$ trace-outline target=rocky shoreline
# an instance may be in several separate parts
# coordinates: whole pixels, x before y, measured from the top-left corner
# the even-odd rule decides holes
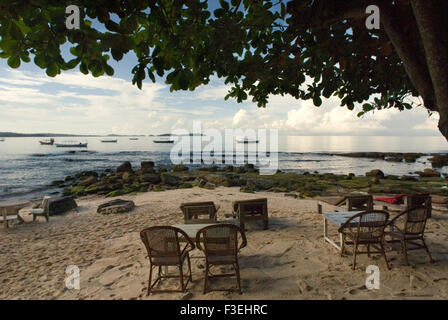
[[[257,169],[250,163],[240,167],[227,166],[220,168],[213,166],[191,170],[185,165],[175,165],[171,168],[157,168],[153,161],[143,161],[138,169],[132,167],[131,162],[125,162],[119,166],[115,170],[107,169],[99,173],[95,171],[85,171],[72,176],[67,176],[64,180],[54,181],[53,185],[63,188],[63,195],[75,198],[82,196],[95,194],[106,197],[115,197],[127,194],[142,192],[158,192],[167,190],[197,187],[208,189],[214,189],[219,186],[230,187],[240,186],[240,191],[250,193],[261,191],[293,193],[302,198],[311,198],[317,196],[343,194],[354,192],[363,192],[376,194],[427,193],[448,196],[447,181],[438,171],[428,168],[421,172],[416,172],[417,176],[402,176],[386,175],[380,170],[371,170],[363,176],[357,176],[353,174],[339,175],[328,173],[323,174],[306,172],[302,174],[278,171],[275,175],[260,175]]]

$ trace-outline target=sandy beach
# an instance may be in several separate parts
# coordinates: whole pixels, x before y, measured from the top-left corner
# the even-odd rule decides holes
[[[0,299],[448,299],[448,214],[434,213],[428,224],[426,234],[427,243],[436,263],[430,265],[424,251],[420,250],[409,253],[411,266],[405,266],[402,256],[398,251],[386,251],[392,270],[388,271],[380,256],[369,258],[365,255],[359,256],[356,271],[351,269],[352,256],[341,257],[336,249],[323,241],[323,217],[317,213],[315,200],[302,200],[286,197],[282,193],[260,192],[253,194],[241,193],[238,187],[209,190],[196,188],[159,192],[149,192],[119,197],[135,202],[136,208],[130,213],[103,215],[96,213],[97,206],[109,200],[95,195],[76,199],[79,207],[64,215],[52,217],[48,224],[41,218],[34,222],[29,214],[30,206],[20,212],[28,223],[15,225],[9,229],[1,229],[0,264]],[[224,213],[231,213],[232,200],[267,197],[270,222],[270,230],[263,230],[258,224],[248,225],[247,237],[248,245],[239,253],[243,294],[219,292],[202,293],[204,263],[202,259],[192,259],[193,282],[189,284],[187,293],[162,293],[146,296],[149,263],[146,251],[139,237],[139,231],[148,226],[182,223],[184,219],[179,208],[180,202],[199,201],[213,201],[220,206],[217,219],[224,220]],[[68,290],[65,285],[66,267],[74,264],[80,268],[80,290]],[[368,290],[365,286],[367,276],[365,268],[369,265],[378,265],[380,272],[380,290]],[[191,256],[202,255],[196,249]]]

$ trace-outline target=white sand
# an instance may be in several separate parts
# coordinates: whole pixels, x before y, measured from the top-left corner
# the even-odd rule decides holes
[[[260,193],[254,194],[240,193],[238,188],[219,187],[215,191],[196,188],[144,193],[120,198],[133,200],[138,208],[130,213],[104,216],[96,213],[97,206],[109,200],[97,197],[87,197],[76,200],[80,208],[65,215],[51,218],[49,224],[42,218],[33,223],[27,213],[28,208],[21,211],[28,223],[0,230],[0,299],[248,299],[448,299],[448,215],[434,214],[427,227],[427,243],[437,263],[430,264],[424,251],[414,251],[409,254],[411,266],[405,266],[401,254],[395,251],[386,252],[393,270],[388,271],[381,257],[368,258],[365,254],[359,257],[356,271],[351,270],[352,256],[340,257],[336,249],[323,241],[322,216],[316,213],[316,202],[312,200],[300,200],[286,197],[281,193]],[[270,220],[270,229],[265,231],[258,225],[250,226],[247,232],[248,246],[241,251],[240,260],[243,294],[218,292],[213,292],[203,295],[203,259],[192,259],[193,281],[188,287],[188,293],[161,293],[146,297],[149,263],[146,257],[146,251],[139,237],[139,230],[149,226],[182,223],[183,217],[179,208],[180,202],[212,200],[221,207],[218,213],[219,220],[226,213],[230,213],[232,200],[267,197]],[[66,267],[70,265],[76,265],[80,268],[81,290],[69,290],[65,288]],[[365,286],[367,265],[377,265],[380,269],[380,290],[368,290]],[[233,285],[232,280],[227,280],[226,285]]]

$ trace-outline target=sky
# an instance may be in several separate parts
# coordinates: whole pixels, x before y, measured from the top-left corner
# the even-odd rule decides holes
[[[356,110],[352,111],[340,106],[340,100],[335,97],[325,100],[321,107],[315,107],[311,101],[301,101],[289,96],[271,96],[267,108],[259,108],[250,100],[240,104],[231,98],[225,102],[224,98],[229,89],[220,78],[213,78],[208,85],[199,87],[194,92],[188,91],[169,92],[169,88],[160,77],[155,84],[148,80],[144,82],[142,91],[131,83],[131,71],[136,59],[128,55],[121,62],[112,64],[116,71],[113,77],[105,76],[97,78],[83,74],[77,69],[63,73],[54,78],[48,77],[43,70],[31,63],[21,65],[20,69],[11,69],[4,59],[0,59],[0,132],[95,134],[99,135],[116,134],[156,134],[169,133],[176,129],[191,130],[193,121],[201,121],[203,128],[229,129],[233,128],[278,129],[280,135],[404,135],[409,136],[430,135],[441,136],[437,128],[438,114],[429,116],[425,108],[419,107],[409,111],[388,110],[380,111],[358,118]]]

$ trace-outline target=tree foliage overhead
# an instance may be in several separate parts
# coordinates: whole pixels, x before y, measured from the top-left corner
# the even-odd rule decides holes
[[[440,114],[439,129],[448,138],[448,30],[444,24],[448,19],[448,0],[297,0],[293,1],[239,0],[206,1],[202,0],[68,0],[32,0],[25,6],[22,1],[0,0],[0,57],[7,59],[9,67],[16,68],[32,60],[50,76],[55,76],[66,70],[77,68],[84,74],[90,73],[94,76],[113,75],[114,70],[108,63],[110,58],[120,61],[126,53],[134,52],[139,62],[132,70],[134,84],[141,88],[144,80],[148,78],[155,82],[157,76],[164,77],[171,90],[193,90],[200,85],[208,83],[212,75],[216,75],[232,86],[228,96],[236,98],[239,103],[251,97],[259,106],[266,106],[270,94],[288,94],[298,99],[312,99],[316,107],[322,103],[322,97],[338,96],[343,106],[353,110],[356,103],[363,103],[361,114],[377,109],[389,108],[408,109],[414,107],[405,98],[409,96],[421,96],[425,107]],[[82,12],[81,30],[67,30],[65,7],[77,4]],[[381,11],[381,29],[369,30],[365,26],[367,5],[377,5]],[[61,52],[61,47],[69,46],[72,57],[68,59]]]

